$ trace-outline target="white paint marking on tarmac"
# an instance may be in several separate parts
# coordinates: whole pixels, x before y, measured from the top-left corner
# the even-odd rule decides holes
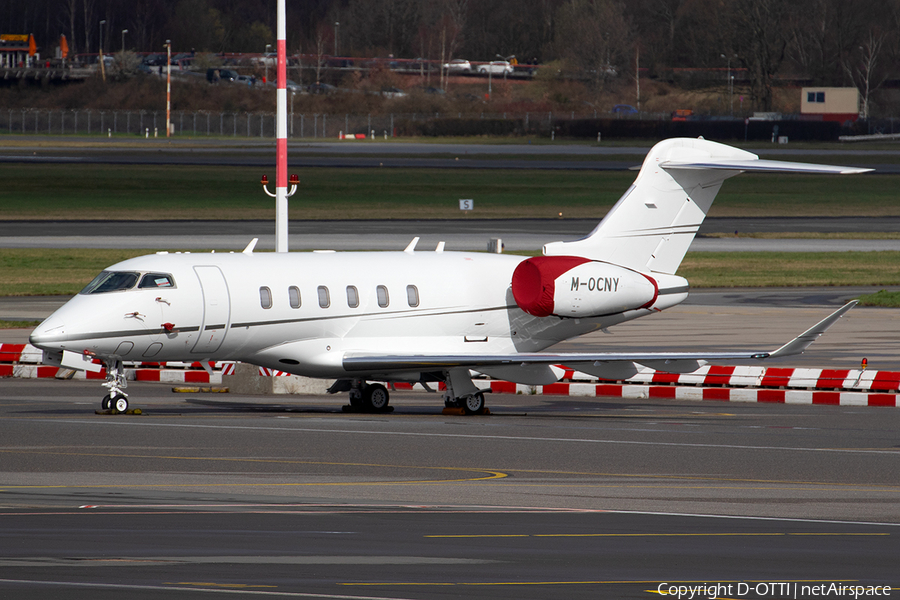
[[[252,595],[276,597],[307,598],[321,598],[333,600],[413,600],[411,599],[383,596],[338,595],[334,594],[254,590],[245,588],[235,589],[200,587],[177,585],[166,586],[154,585],[116,584],[93,582],[47,581],[16,579],[0,579],[0,585],[4,584],[58,586],[104,589],[131,590],[146,590],[170,592],[175,591],[189,591],[201,593]]]
[[[74,419],[53,419],[55,423],[97,424],[110,425],[207,429],[264,431],[273,431],[289,433],[307,433],[399,436],[417,437],[471,439],[498,441],[509,441],[601,444],[614,444],[671,447],[689,447],[715,449],[762,450],[771,451],[819,452],[845,454],[873,454],[883,456],[900,456],[900,452],[890,449],[807,448],[801,447],[687,443],[623,440],[616,440],[522,436],[504,436],[393,431],[371,431],[336,429],[293,428],[261,426],[212,425],[113,421],[86,421]],[[40,419],[20,419],[24,420],[42,420]]]

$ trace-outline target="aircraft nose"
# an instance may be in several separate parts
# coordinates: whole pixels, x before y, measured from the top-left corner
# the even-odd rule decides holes
[[[43,348],[52,347],[57,344],[67,341],[68,337],[64,322],[60,319],[51,317],[40,324],[29,336],[29,343],[39,348]]]

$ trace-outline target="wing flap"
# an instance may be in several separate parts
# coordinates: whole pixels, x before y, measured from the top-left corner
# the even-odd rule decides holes
[[[508,367],[523,367],[542,365],[580,365],[587,369],[608,370],[607,363],[636,363],[664,371],[681,372],[690,364],[699,365],[709,361],[763,359],[800,354],[858,302],[854,299],[803,333],[774,351],[681,352],[538,353],[484,354],[375,355],[349,352],[344,355],[342,362],[344,369],[349,372],[373,372],[384,373],[398,371],[440,371],[461,367],[473,368]]]

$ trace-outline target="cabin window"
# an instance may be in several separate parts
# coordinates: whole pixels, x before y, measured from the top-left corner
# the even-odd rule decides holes
[[[146,273],[141,279],[138,288],[142,289],[155,288],[168,288],[175,287],[173,279],[171,275],[159,273]]]
[[[330,305],[330,296],[328,288],[325,286],[319,286],[317,290],[318,296],[318,301],[321,308],[328,308]]]
[[[380,285],[376,287],[377,300],[379,307],[384,308],[388,307],[389,303],[389,297],[388,290],[385,285]]]
[[[301,304],[301,299],[300,292],[299,288],[295,286],[288,287],[289,296],[289,300],[291,308],[295,309],[300,308]]]
[[[264,286],[259,288],[260,300],[261,305],[263,309],[271,309],[273,304],[272,303],[272,294],[270,288]]]
[[[359,296],[358,289],[354,286],[348,286],[346,290],[347,292],[347,300],[349,308],[357,308],[359,305]]]
[[[121,272],[103,271],[80,292],[82,294],[95,294],[126,290],[134,287],[138,280],[138,273],[132,272]]]
[[[419,304],[419,296],[417,287],[414,285],[407,285],[407,295],[408,303],[410,307],[417,307]]]

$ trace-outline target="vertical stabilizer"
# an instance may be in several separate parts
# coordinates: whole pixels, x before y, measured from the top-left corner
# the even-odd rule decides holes
[[[701,139],[670,139],[659,143],[650,150],[634,183],[593,231],[585,238],[569,242],[556,242],[544,245],[544,254],[550,256],[577,256],[611,263],[639,271],[672,274],[676,271],[708,212],[724,180],[745,171],[824,174],[853,174],[867,172],[871,169],[764,160],[751,153],[722,144]]]
[[[650,150],[634,183],[588,237],[576,241],[547,244],[543,249],[546,255],[572,255],[601,260],[641,271],[674,274],[693,240],[724,180],[740,173],[742,169],[727,170],[719,168],[666,169],[668,162],[680,163],[715,162],[725,159],[744,161],[758,159],[756,155],[725,145],[701,139],[671,139],[659,143]]]

